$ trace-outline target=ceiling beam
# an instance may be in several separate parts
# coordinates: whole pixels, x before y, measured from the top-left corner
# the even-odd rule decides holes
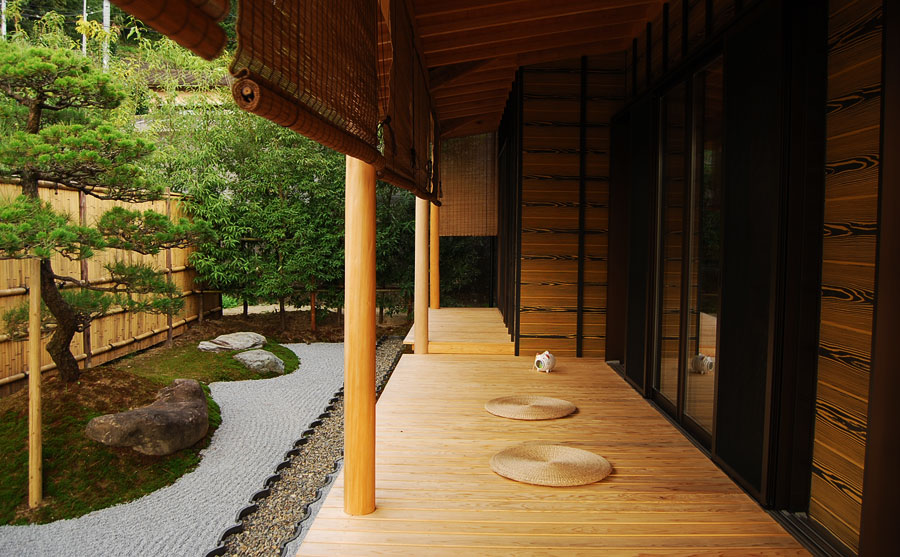
[[[545,49],[521,54],[517,57],[520,65],[525,66],[575,58],[583,56],[590,56],[607,54],[622,53],[627,49],[627,42],[619,42],[619,48],[611,49],[610,41],[604,41],[585,43],[579,45]],[[623,57],[622,64],[622,69],[625,70],[625,62]],[[637,36],[636,32],[633,36]]]
[[[514,77],[515,76],[507,76],[503,75],[492,81],[449,87],[435,91],[433,95],[436,102],[441,102],[441,99],[457,96],[465,94],[482,93],[508,88]]]
[[[624,50],[632,37],[633,25],[622,25],[613,32],[609,30],[603,34],[604,40],[599,42],[595,42],[598,36],[597,30],[589,29],[572,32],[561,32],[542,36],[538,38],[517,39],[493,44],[488,47],[483,46],[465,47],[431,54],[427,54],[428,65],[432,67],[510,55],[519,55],[530,52],[542,51],[570,46],[576,46],[590,43],[595,45],[606,44],[609,52]]]
[[[470,103],[485,102],[489,103],[501,97],[507,98],[509,93],[511,82],[507,87],[493,91],[442,98],[437,101],[438,107],[444,107],[454,105]]]
[[[468,31],[497,25],[514,24],[540,19],[600,11],[616,10],[625,8],[642,7],[647,10],[661,4],[661,0],[626,0],[614,1],[588,0],[518,0],[500,5],[483,3],[461,10],[458,2],[443,1],[443,5],[455,11],[443,13],[429,13],[422,11],[422,0],[417,0],[416,5],[417,19],[423,38],[438,34]]]
[[[493,60],[488,59],[437,67],[429,69],[429,81],[432,91],[453,83],[461,78],[466,76],[481,69]]]
[[[497,102],[493,106],[482,104],[454,107],[444,110],[439,110],[438,114],[442,120],[447,119],[471,116],[493,114],[497,114],[502,113],[506,103],[505,97],[501,102]]]
[[[500,93],[474,101],[469,101],[445,104],[439,104],[437,107],[438,114],[445,114],[451,111],[475,107],[487,107],[505,105],[510,93],[508,91],[504,93]]]
[[[494,131],[498,128],[502,115],[492,118],[475,118],[461,122],[461,124],[446,132],[442,132],[442,139],[448,139],[456,137],[461,137]]]
[[[549,17],[485,27],[478,29],[467,29],[463,31],[423,37],[423,45],[426,49],[426,56],[431,53],[465,46],[488,45],[494,43],[518,39],[529,39],[539,40],[540,36],[563,32],[569,32],[587,29],[595,29],[598,33],[604,33],[608,30],[614,32],[613,27],[624,24],[646,23],[647,9],[645,5],[617,10],[606,10],[559,16]]]
[[[468,117],[454,118],[442,120],[441,123],[441,127],[442,137],[446,137],[452,135],[459,130],[474,125],[490,125],[494,122],[494,118],[486,118],[482,116],[470,116]]]
[[[522,9],[523,5],[538,9],[541,5],[554,4],[545,0],[455,0],[451,1],[443,0],[416,0],[416,11],[418,15],[435,17],[465,11],[483,8],[499,9],[509,11]],[[642,3],[662,3],[662,0],[567,0],[563,2],[555,2],[558,8],[565,9],[572,5],[579,5],[590,3],[610,8],[614,8]]]

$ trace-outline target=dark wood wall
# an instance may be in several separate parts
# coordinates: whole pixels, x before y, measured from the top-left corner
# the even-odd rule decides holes
[[[558,356],[603,357],[605,352],[609,205],[609,121],[624,103],[623,53],[524,67],[521,74],[523,97],[522,161],[521,274],[519,345],[521,355],[549,349]]]
[[[858,0],[854,2],[830,2],[829,33],[825,211],[824,217],[819,360],[810,508],[809,516],[854,550],[858,549],[865,453],[875,285],[880,145],[882,62],[882,0]]]

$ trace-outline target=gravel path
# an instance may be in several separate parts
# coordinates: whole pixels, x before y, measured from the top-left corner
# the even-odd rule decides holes
[[[343,344],[286,344],[300,357],[301,367],[292,374],[268,380],[216,383],[211,384],[212,395],[222,409],[223,424],[216,432],[197,469],[181,478],[172,485],[129,503],[94,512],[78,518],[41,525],[0,527],[0,556],[50,557],[199,556],[216,546],[221,532],[233,523],[236,511],[246,505],[249,497],[258,490],[291,445],[323,410],[332,396],[343,384]]]

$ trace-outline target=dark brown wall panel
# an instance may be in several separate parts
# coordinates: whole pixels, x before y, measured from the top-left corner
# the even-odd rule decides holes
[[[858,0],[854,2],[830,2],[829,31],[826,167],[819,359],[810,507],[809,516],[853,550],[858,550],[866,437],[875,284],[880,148],[881,99],[882,5],[881,0]]]
[[[542,350],[550,350],[559,356],[575,356],[578,348],[578,315],[582,315],[581,342],[582,356],[603,357],[605,352],[606,298],[609,210],[609,120],[622,107],[625,95],[625,53],[587,58],[586,81],[582,83],[582,59],[523,68],[523,155],[521,280],[520,317],[520,352],[525,355]],[[581,150],[582,134],[585,140],[583,154]],[[579,256],[582,252],[583,257],[580,274]],[[579,305],[579,281],[582,285]]]

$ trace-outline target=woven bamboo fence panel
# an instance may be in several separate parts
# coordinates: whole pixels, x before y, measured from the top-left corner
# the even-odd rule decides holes
[[[188,261],[191,249],[162,250],[156,255],[142,255],[121,250],[104,251],[84,262],[68,260],[59,255],[51,259],[54,271],[58,274],[101,283],[108,275],[103,265],[118,260],[150,263],[162,272],[170,275],[173,282],[181,289],[185,302],[182,311],[171,319],[167,316],[124,312],[112,313],[94,321],[85,333],[76,333],[70,348],[82,367],[94,366],[165,341],[171,328],[173,338],[183,333],[187,324],[201,318],[201,310],[206,314],[220,310],[219,296],[215,293],[201,293],[202,287],[194,282],[196,273]],[[115,206],[126,206],[135,210],[154,210],[177,218],[180,214],[178,197],[174,195],[153,202],[133,203],[99,200],[64,187],[41,182],[39,190],[41,199],[50,202],[55,209],[69,214],[74,222],[93,224],[103,212]],[[16,341],[10,338],[4,330],[0,330],[0,398],[23,388],[28,384],[23,374],[27,369],[27,340]],[[27,293],[24,287],[27,283],[26,266],[21,260],[0,260],[0,314],[27,301]],[[21,193],[18,185],[0,183],[0,198],[9,199]],[[46,372],[56,368],[48,353],[42,350],[42,370]],[[42,341],[46,346],[49,336]]]

